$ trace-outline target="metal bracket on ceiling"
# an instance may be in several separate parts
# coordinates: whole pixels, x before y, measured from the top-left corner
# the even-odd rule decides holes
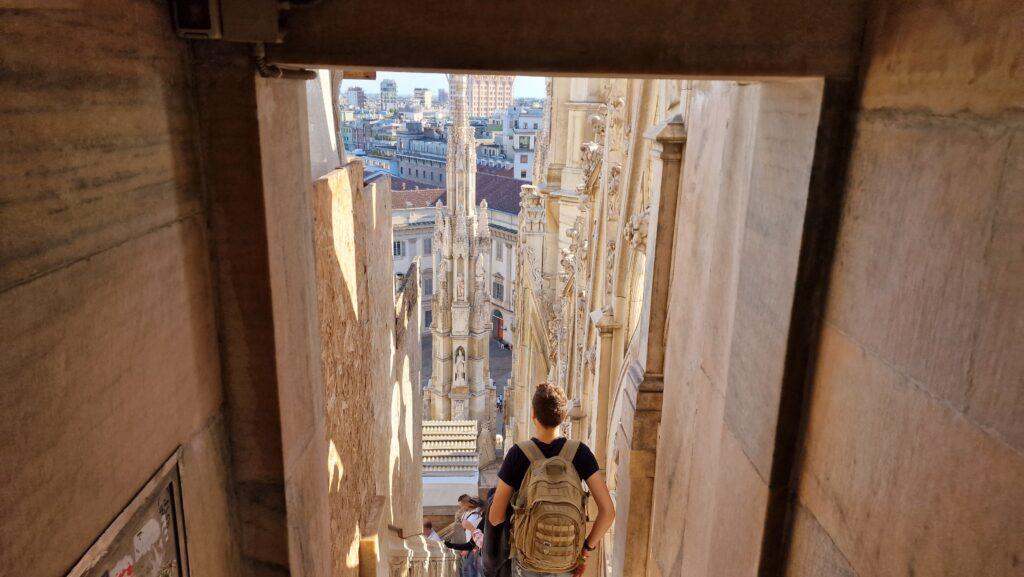
[[[257,70],[261,77],[268,78],[298,79],[303,80],[309,80],[317,78],[317,71],[310,69],[296,69],[282,68],[274,64],[268,63],[266,59],[265,45],[262,42],[254,44],[254,56]]]

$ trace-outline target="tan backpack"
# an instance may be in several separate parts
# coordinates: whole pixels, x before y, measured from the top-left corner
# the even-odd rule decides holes
[[[581,442],[567,439],[559,454],[547,459],[531,439],[516,444],[530,460],[530,466],[514,499],[512,522],[512,554],[524,569],[545,573],[563,573],[573,571],[586,538],[586,504],[588,495],[572,462]]]

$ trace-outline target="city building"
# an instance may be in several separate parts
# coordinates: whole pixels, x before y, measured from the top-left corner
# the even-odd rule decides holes
[[[345,99],[348,106],[354,108],[361,108],[365,107],[367,100],[366,94],[362,88],[357,86],[349,86],[345,92]]]
[[[399,172],[399,164],[394,147],[387,147],[381,146],[367,150],[359,149],[355,156],[364,163],[368,172],[373,171],[385,172],[396,177]]]
[[[434,129],[424,129],[421,123],[407,123],[405,130],[400,133],[398,143],[397,155],[399,163],[399,176],[410,181],[436,188],[444,188],[446,184],[446,155],[447,143],[442,133]]]
[[[475,118],[482,117],[486,118],[494,112],[510,107],[513,102],[513,89],[515,76],[497,75],[471,75],[469,82],[469,110],[470,116]]]
[[[413,100],[417,103],[424,109],[430,109],[432,106],[432,94],[430,88],[415,88],[414,91]]]
[[[543,109],[528,107],[510,107],[504,112],[500,135],[496,137],[504,149],[505,156],[513,162],[513,173],[516,178],[529,179],[533,177],[536,140],[539,132],[539,127],[543,121]]]
[[[390,79],[385,79],[380,82],[380,92],[379,96],[380,110],[382,114],[388,114],[396,110],[398,106],[397,81]]]

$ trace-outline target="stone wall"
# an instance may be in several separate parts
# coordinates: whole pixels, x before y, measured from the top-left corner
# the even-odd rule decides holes
[[[120,0],[77,8],[74,2],[59,10],[5,10],[0,12],[3,107],[0,111],[0,177],[4,181],[0,228],[0,422],[0,567],[3,574],[48,577],[63,576],[173,452],[183,445],[181,465],[185,527],[189,537],[189,561],[192,575],[238,575],[237,556],[229,494],[229,455],[223,403],[215,308],[188,46],[173,36],[163,3]]]
[[[882,3],[871,16],[854,144],[816,376],[811,392],[789,575],[839,576],[914,575],[1021,575],[1024,553],[1024,363],[1019,352],[1024,319],[1024,89],[1020,36],[1024,7],[1018,1],[976,1],[964,2]]]
[[[760,560],[784,360],[821,95],[820,81],[739,84],[731,82],[694,82],[692,104],[687,114],[688,134],[677,214],[673,273],[665,345],[663,414],[674,416],[661,422],[652,526],[666,529],[651,531],[652,571],[657,575],[735,576],[756,574]]]
[[[356,575],[360,562],[360,541],[369,538],[385,539],[392,527],[402,538],[420,533],[421,509],[416,422],[421,404],[419,385],[419,305],[418,282],[405,285],[396,302],[390,254],[391,247],[390,192],[386,180],[363,185],[362,164],[355,162],[313,183],[314,241],[326,427],[331,560],[331,575]],[[380,548],[375,562],[386,575],[388,549]]]
[[[409,268],[396,296],[392,390],[389,400],[392,430],[386,470],[390,502],[388,526],[395,528],[405,537],[422,533],[423,510],[422,501],[423,494],[421,477],[422,467],[421,449],[422,445],[422,390],[421,385],[422,349],[420,264],[418,258]],[[391,198],[387,180],[378,184],[386,197]]]
[[[257,83],[247,46],[198,43],[192,48],[197,56],[196,90],[206,182],[211,253],[214,264],[226,420],[229,426],[233,488],[236,494],[241,547],[246,573],[262,576],[287,575],[289,564],[282,421],[279,375],[288,369],[279,365],[279,361],[296,362],[294,357],[279,357],[272,288],[271,249],[287,250],[286,236],[274,239],[267,219],[274,194],[295,194],[296,181],[308,183],[309,158],[295,150],[304,142],[306,126],[296,124],[304,102],[283,94],[279,107],[257,89],[271,83]]]
[[[679,209],[665,371],[664,413],[679,416],[661,423],[651,553],[657,576],[752,576],[775,562],[779,552],[765,549],[783,534],[784,571],[789,576],[862,577],[889,575],[1019,575],[1024,552],[1024,438],[1021,377],[1024,368],[1014,350],[1024,323],[1021,215],[1024,133],[1019,45],[1011,40],[1024,12],[1011,2],[970,2],[951,7],[932,2],[909,6],[879,3],[871,16],[852,149],[841,147],[842,134],[814,131],[814,83],[694,83]],[[794,339],[795,319],[814,316],[816,303],[799,299],[815,291],[800,286],[807,240],[804,213],[816,195],[838,195],[803,175],[810,154],[819,169],[822,134],[848,163],[838,235],[818,342]],[[801,415],[785,408],[786,382],[796,347],[809,347],[812,359]],[[772,497],[789,497],[780,481],[791,474],[796,499],[781,517]],[[786,442],[779,433],[796,426],[793,472],[784,471]]]

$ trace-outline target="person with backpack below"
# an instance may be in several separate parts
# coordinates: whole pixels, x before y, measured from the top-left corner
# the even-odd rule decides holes
[[[508,452],[499,471],[499,481],[488,514],[489,523],[497,527],[505,522],[507,504],[512,503],[511,530],[511,554],[515,577],[565,577],[581,575],[587,559],[611,526],[615,516],[614,506],[606,484],[592,451],[583,443],[560,436],[559,429],[567,414],[568,402],[562,389],[548,383],[540,383],[532,399],[532,418],[536,434],[534,438],[519,443]],[[588,496],[583,487],[584,480],[597,503],[598,513],[590,532],[586,535],[586,509]]]

